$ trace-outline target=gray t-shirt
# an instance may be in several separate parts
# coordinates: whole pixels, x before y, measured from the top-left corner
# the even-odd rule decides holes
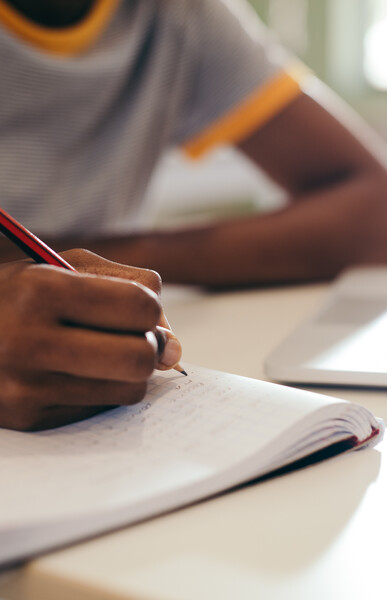
[[[22,40],[6,27],[0,27],[0,205],[38,234],[55,235],[107,235],[136,227],[142,199],[151,174],[162,152],[169,146],[197,144],[191,154],[198,154],[212,144],[238,139],[238,122],[243,123],[241,136],[260,123],[260,116],[249,117],[259,106],[261,92],[263,113],[270,119],[270,112],[281,109],[281,101],[269,95],[283,88],[284,105],[292,96],[281,83],[289,60],[285,53],[275,44],[249,7],[235,0],[121,0],[113,17],[97,40],[77,56],[59,57],[37,48]]]

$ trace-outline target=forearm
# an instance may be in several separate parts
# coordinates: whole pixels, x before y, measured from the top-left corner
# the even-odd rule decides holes
[[[237,285],[331,278],[348,265],[369,262],[387,262],[387,237],[384,232],[387,221],[386,177],[382,171],[380,176],[374,173],[356,177],[299,198],[283,210],[266,215],[183,230],[144,233],[125,238],[98,240],[68,240],[66,245],[86,247],[110,260],[153,269],[159,272],[165,282],[185,283],[214,286]]]
[[[286,209],[266,215],[257,216],[200,227],[138,234],[121,238],[97,239],[76,238],[63,240],[44,239],[58,251],[76,247],[85,247],[115,262],[153,269],[159,272],[165,282],[219,286],[255,284],[330,278],[351,264],[387,262],[387,237],[384,230],[387,219],[386,175],[381,170],[380,175],[374,172],[357,176],[296,199]],[[0,262],[7,262],[20,258],[21,253],[8,240],[0,239]]]
[[[118,252],[122,252],[121,259],[157,270],[162,276],[164,281],[210,285],[236,285],[329,278],[336,275],[341,269],[352,264],[387,261],[387,238],[385,234],[385,225],[387,221],[387,202],[385,196],[385,176],[352,180],[299,199],[284,210],[267,215],[177,232],[167,232],[146,235],[130,242],[127,247],[113,249],[118,253],[112,259],[119,259]],[[110,251],[107,245],[104,255]]]

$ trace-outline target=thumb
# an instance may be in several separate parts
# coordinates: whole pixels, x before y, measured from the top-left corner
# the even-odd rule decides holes
[[[156,337],[158,344],[159,361],[156,368],[163,370],[171,369],[180,362],[182,354],[182,348],[178,339],[169,328],[158,326],[156,328]]]

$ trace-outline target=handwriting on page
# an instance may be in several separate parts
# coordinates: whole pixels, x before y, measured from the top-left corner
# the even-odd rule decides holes
[[[100,496],[101,500],[121,494],[134,494],[136,490],[162,484],[162,479],[173,472],[180,480],[196,469],[202,475],[226,467],[255,451],[273,437],[273,432],[280,430],[299,417],[294,402],[289,403],[289,393],[274,392],[267,384],[191,366],[188,378],[174,372],[157,375],[151,380],[146,398],[137,405],[115,409],[85,421],[55,430],[28,434],[2,430],[0,438],[0,468],[5,485],[0,496],[0,512],[12,503],[16,520],[19,515],[15,485],[32,491],[38,479],[43,486],[46,502],[44,515],[59,508],[58,501],[70,511],[72,500],[79,511],[80,503],[85,509]],[[31,494],[30,512],[38,517],[43,509],[36,505]],[[18,507],[25,512],[25,501]],[[299,413],[306,412],[303,405]]]

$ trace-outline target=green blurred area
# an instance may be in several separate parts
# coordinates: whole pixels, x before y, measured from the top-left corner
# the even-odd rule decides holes
[[[324,0],[308,0],[305,2],[307,13],[308,42],[304,54],[303,52],[301,57],[307,65],[311,67],[321,79],[325,81],[328,79],[327,54],[324,49],[328,41],[327,22],[327,9],[328,3]],[[270,4],[271,0],[249,0],[263,21],[267,24],[270,20]],[[292,6],[292,0],[287,0],[287,5]]]
[[[303,22],[298,25],[299,29],[305,31],[306,42],[302,50],[289,46],[303,62],[311,68],[321,80],[334,90],[352,106],[387,139],[387,91],[375,88],[367,80],[364,69],[364,41],[368,25],[378,0],[249,0],[262,20],[277,32],[282,42],[289,47],[286,27],[286,18],[289,22],[289,28],[297,26],[297,14],[293,20],[290,17],[294,8],[294,13],[301,14],[300,5],[302,9]],[[281,24],[281,7],[286,15]],[[273,14],[273,7],[277,15],[277,24]],[[387,68],[387,55],[384,59]],[[279,24],[280,31],[276,31]]]

